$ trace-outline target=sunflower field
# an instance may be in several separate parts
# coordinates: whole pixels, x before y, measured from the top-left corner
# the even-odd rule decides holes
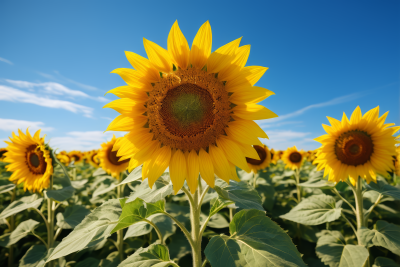
[[[357,106],[351,116],[344,114],[341,120],[328,117],[330,125],[323,125],[326,134],[314,139],[322,145],[314,151],[303,151],[294,146],[281,151],[268,147],[259,140],[268,136],[255,121],[276,118],[276,114],[259,103],[275,93],[255,85],[268,68],[259,66],[246,66],[251,45],[240,45],[241,37],[211,52],[212,35],[209,21],[201,26],[190,47],[176,21],[170,29],[167,50],[144,38],[144,46],[148,59],[130,51],[124,53],[132,67],[113,70],[126,84],[108,91],[119,98],[103,106],[120,113],[104,130],[126,132],[123,137],[113,138],[92,151],[59,151],[48,144],[40,130],[34,133],[20,130],[12,133],[4,148],[0,149],[0,266],[121,267],[179,266],[246,267],[281,266],[380,267],[400,266],[400,166],[399,127],[385,121],[388,113],[380,114],[379,106],[364,113]]]

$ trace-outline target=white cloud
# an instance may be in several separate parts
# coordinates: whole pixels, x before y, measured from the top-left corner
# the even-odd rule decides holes
[[[68,101],[52,99],[47,97],[42,97],[35,94],[22,91],[8,86],[0,85],[0,100],[14,102],[29,103],[45,107],[51,108],[55,108],[67,110],[74,113],[82,113],[86,117],[92,117],[93,109],[89,107],[73,103]]]
[[[16,87],[28,89],[33,90],[34,88],[38,88],[41,93],[57,95],[64,95],[73,98],[75,97],[88,98],[98,101],[105,102],[109,101],[109,100],[103,97],[93,97],[81,91],[75,90],[70,89],[63,85],[58,83],[53,82],[35,83],[25,81],[21,81],[5,79],[5,81]]]
[[[67,132],[66,136],[60,137],[55,137],[50,140],[50,144],[53,148],[57,148],[61,150],[68,150],[66,151],[77,150],[86,151],[94,149],[99,149],[102,143],[111,140],[113,133],[112,132],[91,131],[82,132],[78,131]],[[126,133],[116,132],[114,134],[118,137],[122,136]]]
[[[56,75],[56,77],[53,75],[45,73],[39,72],[37,73],[40,75],[46,78],[58,81],[62,80],[62,81],[71,83],[83,89],[90,90],[97,90],[99,89],[93,86],[80,83],[71,79],[67,78],[59,73],[58,71],[54,71],[54,72]]]
[[[270,139],[261,139],[265,144],[272,148],[280,150],[284,150],[295,145],[296,145],[298,149],[303,149],[307,150],[314,149],[318,147],[318,142],[311,140],[313,139],[308,136],[312,133],[308,132],[298,132],[290,130],[271,130],[266,132]]]
[[[4,62],[8,64],[12,65],[14,64],[10,61],[6,59],[0,57],[0,61]]]
[[[15,132],[19,130],[17,129],[21,129],[24,133],[29,126],[30,133],[37,131],[38,129],[42,129],[42,131],[48,131],[46,132],[53,130],[53,128],[51,127],[45,127],[43,122],[35,122],[22,120],[6,119],[0,118],[0,130],[10,132],[14,131]]]

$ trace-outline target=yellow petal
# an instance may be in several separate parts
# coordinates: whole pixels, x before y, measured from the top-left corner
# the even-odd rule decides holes
[[[248,87],[249,85],[253,86],[263,75],[268,68],[259,66],[247,66],[249,67],[244,67],[236,77],[226,83],[226,90],[229,92],[235,92],[240,90],[244,87]]]
[[[188,185],[192,194],[194,194],[198,186],[199,170],[199,157],[194,149],[187,156],[187,174],[188,172],[187,183]]]
[[[260,160],[260,158],[257,152],[252,145],[244,144],[239,142],[235,142],[241,149],[245,157],[254,159],[259,160]]]
[[[262,145],[262,144],[259,140],[254,133],[253,133],[243,125],[239,123],[230,123],[226,129],[225,127],[225,131],[229,137],[235,141],[246,144],[251,145]]]
[[[158,71],[165,72],[167,73],[172,71],[172,67],[173,63],[172,62],[169,54],[168,51],[161,47],[155,43],[148,40],[144,38],[144,46],[147,54],[150,61]]]
[[[133,117],[126,115],[119,115],[110,123],[106,130],[107,131],[130,131],[135,128],[144,126],[147,122],[148,120],[147,116],[140,115],[138,116]]]
[[[218,79],[224,81],[228,81],[233,79],[238,75],[240,71],[245,65],[249,56],[250,52],[250,45],[244,45],[246,46],[239,47],[236,51],[235,57],[231,64],[226,67],[219,72],[218,75]]]
[[[250,133],[250,132],[257,137],[262,138],[269,138],[268,136],[260,126],[255,122],[251,120],[235,119],[235,121],[229,123],[229,125],[240,125],[242,129],[247,129],[248,132]]]
[[[353,125],[358,123],[361,120],[362,116],[361,110],[359,106],[357,106],[355,110],[353,112],[351,116],[351,117],[350,121]]]
[[[143,148],[138,150],[131,158],[129,164],[129,171],[130,171],[139,166],[146,161],[148,161],[156,150],[160,147],[159,143],[157,140],[153,140],[145,145]]]
[[[207,62],[207,72],[213,73],[217,73],[223,69],[228,67],[235,60],[235,56],[236,50],[237,50],[241,40],[241,38],[239,38],[219,48],[210,55]]]
[[[213,145],[209,145],[209,153],[211,157],[215,172],[219,178],[220,178],[229,183],[229,181],[231,174],[229,163],[222,149]]]
[[[171,155],[171,148],[168,146],[164,146],[153,153],[152,158],[150,165],[148,177],[149,181],[149,186],[151,189],[157,179],[162,175],[170,163]]]
[[[127,68],[119,68],[114,70],[110,73],[115,73],[119,75],[126,83],[134,87],[140,87],[144,86],[148,83],[150,83],[143,74],[135,70]]]
[[[268,97],[275,94],[275,93],[267,89],[260,87],[253,86],[249,86],[246,88],[242,88],[244,89],[236,92],[235,92],[230,96],[229,101],[236,104],[241,105],[239,104],[253,103],[257,103],[262,101]]]
[[[214,187],[215,183],[214,172],[214,168],[211,157],[202,147],[199,152],[199,168],[202,179],[212,188]]]
[[[188,43],[185,37],[181,31],[178,25],[179,24],[176,20],[170,31],[168,38],[168,51],[172,57],[181,69],[186,69],[188,65],[189,61],[190,51]]]
[[[228,161],[234,164],[247,172],[251,171],[247,163],[244,155],[242,151],[239,146],[236,145],[235,142],[223,137],[221,137],[216,141],[218,146],[218,147],[222,149]]]
[[[231,179],[235,181],[239,182],[241,181],[237,174],[236,167],[234,164],[230,163],[229,162],[231,173]]]
[[[160,80],[160,76],[158,70],[153,66],[149,60],[135,53],[127,51],[125,51],[125,54],[128,60],[133,67],[135,69],[140,72],[145,76],[147,77],[150,82],[156,82]]]
[[[173,186],[174,193],[177,194],[178,192],[182,187],[184,183],[186,174],[186,161],[185,157],[183,153],[179,148],[178,150],[176,150],[171,159],[171,161],[169,167],[170,176]]]
[[[145,180],[148,176],[150,164],[152,159],[150,159],[145,162],[144,163],[142,169],[142,180]]]
[[[111,93],[115,95],[120,98],[129,98],[138,102],[144,102],[148,100],[148,95],[145,93],[152,90],[152,89],[151,85],[147,86],[139,87],[135,87],[128,85],[124,85],[126,86],[121,86],[108,91],[106,94]]]
[[[234,115],[246,120],[260,120],[278,117],[275,113],[265,107],[261,105],[255,104],[245,104],[243,105],[239,105],[233,108]]]
[[[209,22],[210,21],[206,21],[200,28],[193,41],[190,53],[190,61],[193,66],[199,68],[203,68],[207,61],[207,60],[211,53],[212,41],[212,35],[211,28]]]
[[[124,98],[122,99],[118,99],[111,102],[105,105],[103,108],[111,108],[118,112],[122,114],[131,115],[139,115],[143,114],[147,110],[144,106],[143,103],[139,103],[132,100],[128,98]]]

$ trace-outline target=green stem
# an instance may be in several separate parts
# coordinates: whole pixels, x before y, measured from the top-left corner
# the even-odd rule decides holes
[[[381,195],[380,193],[376,201],[375,202],[368,210],[365,214],[364,217],[365,226],[367,227],[368,223],[368,219],[370,215],[374,209],[380,202],[383,197],[382,193]]]
[[[188,241],[192,248],[194,245],[191,235],[184,225],[180,222],[174,217],[168,213],[164,211],[162,213],[170,218],[175,222],[185,235],[188,240]]]
[[[362,186],[362,180],[359,176],[358,178],[355,187],[352,187],[355,196],[356,208],[356,214],[357,226],[357,230],[361,229],[360,228],[365,226],[365,223],[363,211],[363,205]],[[364,245],[361,239],[359,237],[358,240],[359,245]]]
[[[162,234],[160,230],[157,226],[157,225],[150,221],[146,219],[143,220],[145,221],[152,226],[153,226],[153,227],[155,230],[157,234],[161,244],[164,245],[165,245],[164,242]]]
[[[201,246],[202,237],[198,234],[200,234],[200,221],[201,203],[199,203],[200,193],[199,187],[194,194],[192,198],[193,198],[193,203],[191,203],[190,208],[191,232],[191,234],[193,242],[192,251],[193,263],[193,267],[201,267],[202,265]]]
[[[349,202],[343,197],[341,195],[335,187],[332,191],[333,192],[337,195],[346,203],[350,206],[354,213],[355,214],[356,214],[356,210],[353,205],[349,204],[351,203]]]
[[[229,211],[230,223],[233,219],[233,208],[229,208]]]
[[[297,194],[297,200],[299,204],[301,200],[301,190],[299,185],[300,181],[300,174],[299,176],[300,171],[301,170],[297,169],[295,171],[296,184]]]
[[[14,245],[11,245],[9,248],[8,265],[10,267],[12,267],[14,264]],[[11,233],[14,231],[15,227],[15,217],[13,214],[11,217],[10,215],[10,220],[9,224],[10,232]],[[11,197],[10,204],[15,200],[16,196],[16,187],[14,187]]]
[[[205,267],[207,265],[208,259],[206,258],[203,262],[202,267]]]
[[[48,249],[53,248],[54,242],[54,203],[52,199],[51,198],[47,198],[47,208],[48,214],[47,223],[48,229],[47,227],[48,233],[48,241],[47,239]],[[48,189],[52,190],[53,188],[53,176],[51,176],[50,179],[50,188]],[[53,263],[55,261],[52,261],[48,263],[48,266],[50,267],[54,266]]]
[[[256,182],[258,177],[258,175],[256,175],[253,171],[253,185],[255,189],[257,186]]]
[[[124,259],[123,242],[123,229],[117,231],[117,241],[119,256],[120,261],[122,262]],[[118,185],[117,188],[117,197],[118,199],[123,197],[122,186],[123,185]],[[121,175],[119,174],[117,178],[119,183],[121,182]]]
[[[357,232],[353,225],[350,221],[345,215],[342,211],[341,214],[343,217],[351,227],[355,234],[357,238],[358,239],[359,239],[358,236]]]
[[[45,248],[49,249],[48,244],[39,236],[35,233],[34,234],[34,230],[32,230],[32,235],[33,235],[38,238],[42,243],[43,241],[43,244],[47,247]]]

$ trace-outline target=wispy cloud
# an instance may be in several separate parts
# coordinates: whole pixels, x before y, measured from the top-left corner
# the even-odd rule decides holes
[[[12,62],[4,58],[1,58],[0,56],[0,61],[3,62],[8,63],[6,64],[14,65]]]
[[[93,86],[84,84],[68,78],[62,75],[57,71],[54,71],[55,74],[54,75],[46,73],[38,72],[38,74],[44,77],[49,79],[58,81],[67,82],[75,85],[83,89],[88,90],[97,90],[99,89]]]
[[[73,103],[68,101],[53,99],[46,97],[39,96],[35,94],[22,91],[8,86],[0,85],[0,100],[13,102],[28,103],[50,108],[54,108],[67,110],[74,113],[82,113],[86,117],[92,117],[93,109],[89,107]]]
[[[38,129],[42,129],[44,131],[51,131],[54,129],[51,127],[45,127],[43,122],[37,121],[37,122],[21,120],[7,119],[0,118],[0,130],[9,132],[14,131],[18,131],[16,130],[21,129],[24,133],[29,126],[30,133],[37,131]]]
[[[86,131],[84,132],[78,131],[67,132],[66,136],[60,137],[55,137],[50,139],[50,144],[53,148],[57,148],[63,150],[80,150],[85,151],[95,149],[99,149],[101,144],[112,138],[113,134],[112,132],[107,132],[105,133],[101,131]],[[125,134],[118,132],[114,134],[119,137]]]
[[[98,101],[103,102],[107,102],[108,100],[106,98],[102,97],[93,97],[81,91],[75,90],[70,89],[63,85],[58,83],[52,82],[36,83],[24,81],[13,80],[5,79],[5,81],[14,86],[25,89],[32,90],[36,88],[40,91],[47,94],[58,95],[63,95],[72,98],[78,97],[85,98],[89,98]]]
[[[269,139],[262,139],[262,141],[270,147],[276,149],[280,150],[284,150],[295,145],[296,145],[298,149],[306,149],[304,150],[314,149],[318,147],[318,143],[310,138],[310,132],[300,132],[289,130],[271,130],[267,132]]]

